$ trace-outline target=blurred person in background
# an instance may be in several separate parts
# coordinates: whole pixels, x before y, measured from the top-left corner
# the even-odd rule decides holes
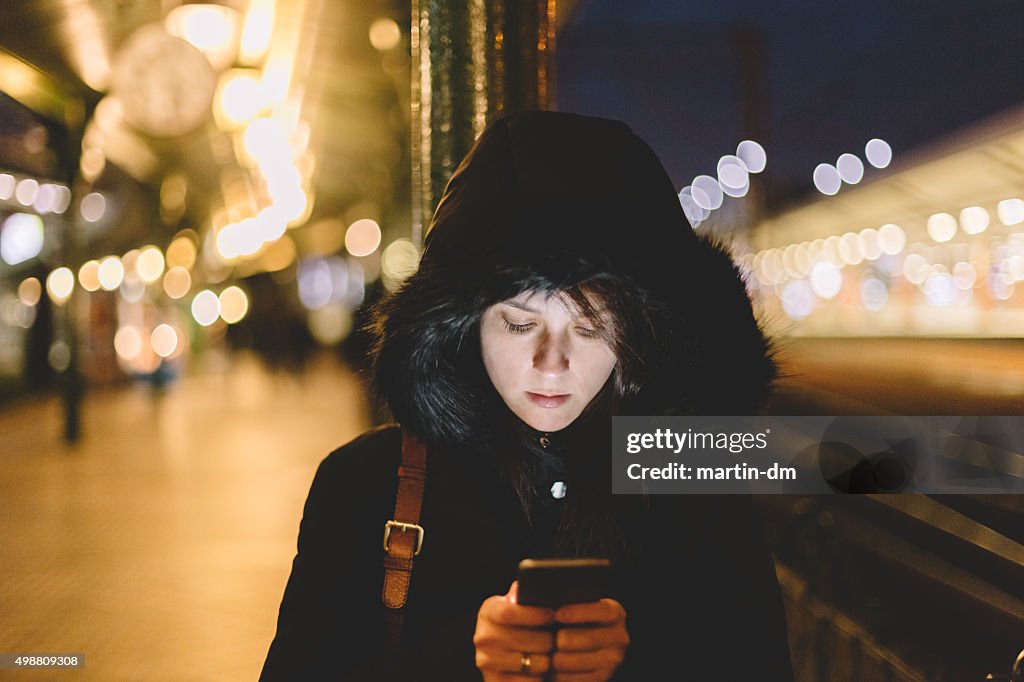
[[[376,310],[375,386],[399,423],[372,430],[329,455],[318,468],[305,508],[294,563],[261,679],[430,680],[610,680],[719,679],[745,668],[757,680],[792,680],[782,601],[759,523],[747,496],[611,495],[611,424],[613,415],[750,414],[766,399],[776,370],[737,271],[723,249],[693,234],[670,180],[650,148],[620,122],[549,112],[529,112],[500,119],[486,130],[453,176],[434,215],[419,270]],[[382,530],[394,518],[402,449],[425,445],[426,473],[419,524],[425,529],[403,609],[389,609],[382,602]],[[601,601],[554,610],[518,605],[513,581],[521,558],[597,556],[612,560],[613,590]],[[397,611],[401,613],[400,644],[390,643]]]

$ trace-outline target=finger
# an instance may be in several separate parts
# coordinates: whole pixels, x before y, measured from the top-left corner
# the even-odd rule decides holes
[[[505,650],[493,650],[485,653],[484,665],[480,664],[481,654],[477,655],[477,667],[483,670],[493,671],[514,676],[517,680],[521,675],[525,679],[531,679],[535,682],[538,677],[542,677],[551,670],[551,658],[549,654],[535,653],[529,653],[529,660],[528,673],[524,672],[524,652]]]
[[[555,673],[550,679],[554,682],[607,682],[615,671],[611,670],[609,671],[599,671],[584,673]]]
[[[551,658],[551,665],[557,673],[584,673],[605,670],[612,671],[621,663],[624,657],[624,650],[615,648],[605,648],[594,651],[582,652],[572,652],[556,651]]]
[[[602,626],[592,627],[584,626],[566,627],[558,630],[555,641],[555,648],[564,651],[589,651],[607,647],[625,647],[629,645],[630,641],[628,633],[622,623],[611,626]]]
[[[550,631],[528,628],[505,627],[491,623],[478,629],[474,636],[474,644],[476,648],[499,649],[526,652],[550,652],[554,647],[554,634]]]
[[[555,616],[558,622],[566,624],[578,623],[611,624],[625,620],[625,611],[621,604],[613,599],[606,598],[599,601],[563,606],[556,611]]]
[[[548,625],[554,622],[555,618],[554,611],[546,608],[531,606],[523,606],[512,602],[506,597],[502,596],[490,597],[482,604],[480,613],[486,619],[494,623],[506,626],[537,627]]]
[[[518,604],[518,582],[516,579],[511,585],[507,594],[508,599],[514,604]]]

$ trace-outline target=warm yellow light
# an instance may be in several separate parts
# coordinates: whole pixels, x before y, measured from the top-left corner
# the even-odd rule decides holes
[[[22,100],[33,97],[42,86],[41,77],[33,68],[13,57],[0,53],[0,89],[15,99]]]
[[[166,262],[169,267],[179,266],[188,269],[194,265],[196,257],[196,247],[194,242],[188,236],[181,236],[174,239],[167,250],[166,258]]]
[[[115,130],[123,121],[123,104],[119,98],[112,96],[106,96],[96,106],[93,118],[93,122],[100,133],[109,133]]]
[[[381,262],[381,269],[385,285],[391,290],[417,270],[419,262],[419,252],[409,239],[398,239],[390,244],[382,253]]]
[[[136,260],[135,267],[135,271],[142,280],[148,284],[155,282],[160,278],[163,273],[165,264],[164,257],[159,248],[154,246],[150,246],[142,249]]]
[[[283,103],[287,98],[291,85],[294,62],[294,56],[289,53],[273,54],[267,61],[263,70],[263,89],[270,103],[275,105]]]
[[[216,294],[209,290],[203,290],[196,295],[193,300],[191,306],[191,311],[196,322],[202,326],[207,326],[211,325],[219,318],[220,312],[220,305],[219,300]]]
[[[281,194],[274,202],[276,207],[280,210],[281,214],[290,226],[295,226],[301,222],[304,217],[308,217],[308,208],[310,208],[310,203],[306,192],[299,187],[297,187],[286,193]]]
[[[289,236],[285,235],[284,237],[270,245],[261,257],[260,264],[263,269],[269,272],[274,272],[282,270],[290,265],[294,262],[296,255],[296,251],[295,244]]]
[[[114,341],[115,353],[124,360],[129,361],[135,359],[143,350],[143,341],[138,327],[127,325],[119,328],[115,334]]]
[[[234,57],[238,19],[235,11],[229,7],[212,4],[182,4],[169,11],[165,21],[165,28],[168,34],[186,40],[202,52],[215,69],[222,69],[230,64]]]
[[[374,21],[371,25],[369,31],[369,39],[374,48],[380,51],[387,51],[397,46],[401,38],[401,33],[398,24],[393,20],[389,18],[381,18]]]
[[[232,69],[224,73],[220,78],[214,111],[217,123],[224,130],[238,130],[257,117],[267,107],[268,103],[259,72],[251,69]]]
[[[107,291],[112,291],[118,287],[123,281],[125,272],[124,267],[120,259],[116,256],[109,256],[100,262],[97,273],[98,278],[101,288]]]
[[[48,276],[46,280],[46,286],[48,295],[54,303],[60,304],[66,301],[70,296],[73,290],[74,284],[74,275],[70,269],[66,267],[61,267],[52,271]]]
[[[381,242],[381,230],[378,224],[373,219],[360,219],[351,224],[345,234],[345,247],[351,255],[361,257],[369,255],[379,247]]]
[[[161,207],[163,210],[173,214],[179,214],[184,210],[187,193],[187,181],[184,175],[180,173],[170,173],[161,181],[160,193]]]
[[[94,292],[100,288],[100,284],[98,276],[99,262],[95,260],[90,260],[81,266],[78,273],[78,279],[80,284],[85,291]]]
[[[273,31],[274,23],[275,5],[274,0],[250,0],[245,17],[242,31],[238,58],[239,62],[245,65],[257,65],[264,57],[269,47]]]
[[[89,182],[95,181],[102,173],[105,168],[106,158],[102,150],[98,147],[90,147],[83,152],[80,161],[80,169],[83,179]]]
[[[249,160],[264,166],[269,170],[279,172],[282,164],[293,166],[292,152],[287,142],[288,138],[288,133],[282,121],[276,118],[265,117],[255,119],[246,126],[242,139],[243,150]]]
[[[178,335],[174,328],[167,324],[160,324],[153,330],[150,340],[153,351],[162,358],[166,358],[172,355],[178,347]]]
[[[325,346],[331,346],[342,340],[350,333],[353,326],[353,321],[351,311],[343,305],[332,303],[309,312],[308,325],[311,333],[318,342]]]
[[[244,318],[248,311],[249,307],[248,298],[242,289],[237,286],[230,286],[219,295],[220,317],[229,324],[233,324],[238,322]]]
[[[40,281],[34,277],[28,277],[19,284],[18,291],[18,296],[21,302],[27,306],[33,306],[37,304],[41,298],[42,288]]]
[[[164,276],[163,283],[164,292],[171,298],[176,300],[182,298],[187,294],[191,287],[191,277],[187,269],[181,266],[175,266],[170,268]]]

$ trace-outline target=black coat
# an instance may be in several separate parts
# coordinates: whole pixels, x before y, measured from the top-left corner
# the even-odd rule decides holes
[[[281,606],[277,631],[260,680],[479,680],[472,640],[478,608],[488,596],[505,593],[516,575],[518,560],[531,556],[537,543],[514,501],[442,449],[430,451],[421,523],[425,529],[424,549],[415,562],[400,655],[391,657],[382,651],[384,607],[381,602],[383,527],[393,515],[401,441],[398,427],[386,427],[369,432],[328,456],[319,467],[305,509],[293,568]],[[616,565],[613,595],[625,606],[631,643],[616,680],[683,680],[750,679],[762,682],[792,680],[781,600],[773,568],[748,496],[650,496],[651,508],[645,521],[627,529],[635,565]]]

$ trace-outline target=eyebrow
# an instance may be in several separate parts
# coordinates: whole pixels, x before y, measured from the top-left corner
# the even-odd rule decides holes
[[[539,314],[539,310],[533,308],[525,304],[514,301],[503,301],[502,304],[511,307],[528,312],[536,314]]]

